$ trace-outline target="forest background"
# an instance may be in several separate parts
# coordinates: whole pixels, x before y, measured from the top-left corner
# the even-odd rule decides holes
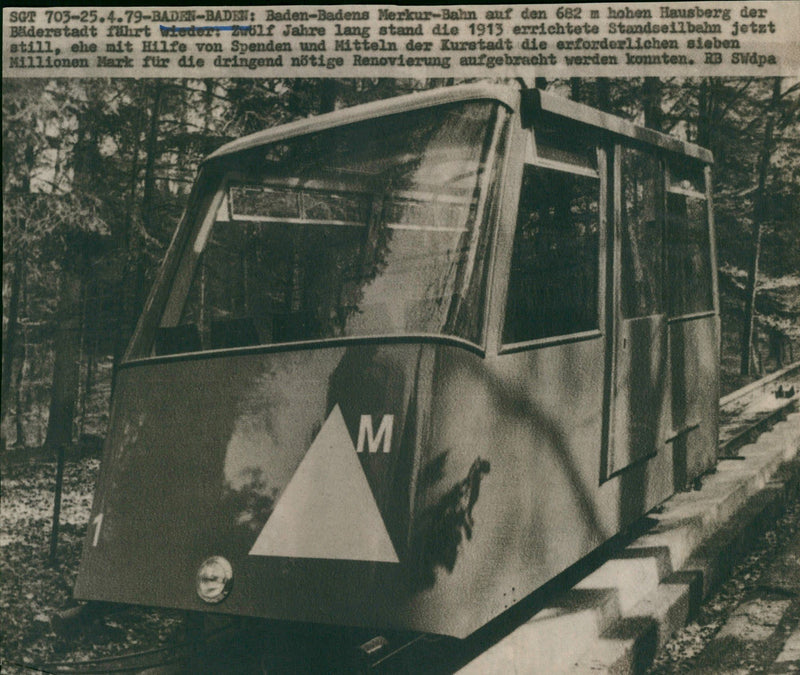
[[[36,450],[48,455],[65,446],[86,454],[99,451],[106,431],[115,372],[186,202],[200,160],[228,140],[285,122],[368,101],[464,81],[448,80],[218,79],[210,80],[60,79],[3,80],[3,238],[2,457]],[[800,356],[800,82],[786,78],[651,78],[536,80],[536,86],[710,148],[715,156],[713,197],[715,206],[721,295],[723,394]]]

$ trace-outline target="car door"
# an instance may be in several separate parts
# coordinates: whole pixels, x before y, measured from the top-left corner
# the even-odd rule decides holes
[[[663,173],[658,155],[649,151],[628,145],[617,145],[614,159],[615,249],[614,253],[617,288],[613,304],[613,360],[610,451],[606,475],[610,476],[637,462],[655,454],[661,445],[660,423],[668,389],[667,320],[664,297]]]

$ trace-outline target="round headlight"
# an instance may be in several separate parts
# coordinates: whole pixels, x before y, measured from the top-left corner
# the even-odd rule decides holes
[[[210,603],[218,603],[225,599],[231,590],[233,579],[232,567],[226,559],[220,556],[214,556],[205,560],[200,566],[196,578],[197,594],[204,601]]]

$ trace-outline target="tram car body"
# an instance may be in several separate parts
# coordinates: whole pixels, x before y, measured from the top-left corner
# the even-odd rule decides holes
[[[544,92],[474,83],[405,96],[291,123],[231,142],[207,158],[118,375],[112,417],[75,592],[75,597],[307,622],[403,629],[465,637],[551,579],[713,466],[716,460],[719,324],[708,150]]]

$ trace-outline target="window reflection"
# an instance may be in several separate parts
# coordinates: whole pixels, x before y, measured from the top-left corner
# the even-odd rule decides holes
[[[524,173],[512,259],[504,332],[504,343],[512,343],[590,330],[598,327],[599,181],[597,177],[585,176],[527,165]]]
[[[259,149],[260,163],[244,157],[241,166],[261,166],[257,173],[229,174],[222,183],[223,195],[210,228],[201,228],[192,249],[199,254],[179,320],[165,318],[156,340],[157,353],[364,335],[445,334],[479,342],[489,239],[485,203],[498,147],[498,104],[474,102],[408,113],[343,127]],[[177,282],[173,294],[181,292]]]
[[[658,158],[631,148],[622,148],[622,262],[621,275],[623,315],[627,318],[641,317],[663,313],[662,277],[663,273],[663,235],[662,210],[659,206],[660,197],[663,193],[660,182],[661,178]]]
[[[667,243],[669,283],[669,310],[672,317],[713,310],[713,298],[708,215],[708,206],[704,192],[704,181],[701,168],[683,167],[671,167],[670,185],[667,197]]]

